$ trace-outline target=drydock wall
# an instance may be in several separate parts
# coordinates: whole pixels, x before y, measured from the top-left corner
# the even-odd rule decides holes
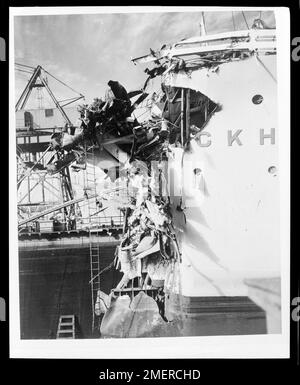
[[[96,337],[92,333],[92,310],[90,281],[90,262],[88,236],[87,241],[75,243],[73,238],[73,246],[65,239],[63,243],[58,240],[50,242],[44,239],[38,246],[38,241],[23,241],[19,251],[20,281],[20,299],[21,339],[43,339],[56,338],[59,316],[74,314],[77,322],[76,337],[87,338]],[[102,276],[101,283],[101,289],[107,293],[115,286],[120,279],[121,273],[111,269]],[[104,268],[113,261],[116,242],[110,243],[105,242],[101,246],[100,252],[101,258],[100,269]]]

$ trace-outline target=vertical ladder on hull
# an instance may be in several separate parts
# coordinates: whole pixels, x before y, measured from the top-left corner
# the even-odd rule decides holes
[[[99,218],[93,214],[97,211],[97,197],[88,200],[88,211],[89,241],[90,263],[90,280],[91,290],[92,312],[92,333],[98,328],[99,317],[95,312],[95,306],[98,292],[100,289],[100,259],[99,234]],[[92,146],[86,150],[86,158],[85,181],[85,193],[87,196],[92,195],[96,195],[96,174],[94,150],[94,146]]]

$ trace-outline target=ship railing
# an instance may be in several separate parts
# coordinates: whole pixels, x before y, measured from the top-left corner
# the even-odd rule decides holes
[[[113,296],[118,297],[122,296],[127,295],[132,299],[136,296],[141,292],[143,292],[154,299],[156,298],[158,292],[158,288],[153,287],[149,288],[135,287],[131,288],[113,289],[111,291],[113,295]]]
[[[28,223],[28,224],[20,229],[19,234],[37,234],[48,233],[77,232],[84,231],[88,232],[90,229],[99,232],[106,230],[106,231],[115,230],[121,230],[123,227],[123,215],[114,215],[116,216],[98,217],[91,217],[79,218],[68,220],[57,221],[53,220],[42,220],[40,219],[36,221]]]

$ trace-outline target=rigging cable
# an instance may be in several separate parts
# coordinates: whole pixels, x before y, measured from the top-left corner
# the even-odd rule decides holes
[[[242,14],[245,22],[248,30],[249,30],[249,25],[248,24],[243,10],[242,13]]]
[[[257,60],[263,67],[271,77],[274,81],[276,83],[277,83],[277,79],[275,77],[271,72],[262,61],[258,56],[256,53],[256,56],[255,56]]]
[[[44,72],[51,76],[53,78],[57,81],[59,82],[74,92],[78,94],[83,97],[83,95],[77,91],[73,89],[73,88],[69,86],[65,83],[57,78],[53,75],[48,72],[48,71],[43,68]]]
[[[15,62],[15,65],[19,65],[19,66],[24,67],[31,68],[29,69],[35,70],[35,68],[31,66],[19,63]]]
[[[232,10],[232,19],[234,31],[236,30],[236,29],[234,18],[234,14]]]
[[[32,75],[33,73],[33,72],[26,70],[18,68],[16,68],[17,71],[27,73]]]

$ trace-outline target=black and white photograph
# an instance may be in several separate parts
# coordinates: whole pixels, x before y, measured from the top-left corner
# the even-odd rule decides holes
[[[289,348],[289,148],[289,87],[288,68],[289,14],[285,8],[148,7],[44,8],[10,8],[10,297],[11,354],[16,357],[114,358],[123,356],[136,358],[213,357],[287,357]]]

